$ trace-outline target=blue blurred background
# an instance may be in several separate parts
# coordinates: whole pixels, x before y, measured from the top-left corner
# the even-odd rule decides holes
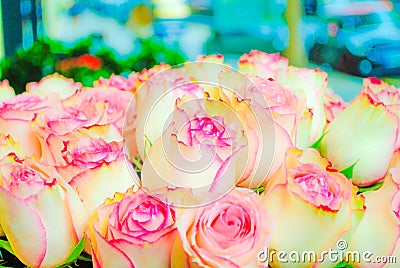
[[[121,74],[139,70],[160,62],[175,64],[187,60],[195,60],[198,55],[220,53],[224,55],[226,62],[235,66],[240,55],[254,49],[272,53],[276,51],[289,58],[291,64],[303,67],[320,68],[329,73],[329,85],[347,100],[351,99],[361,88],[362,77],[375,76],[399,86],[400,68],[400,0],[384,1],[314,0],[143,0],[1,0],[0,55],[2,62],[2,78],[11,80],[19,78],[20,82],[59,71],[78,79],[76,71],[70,70],[83,54],[92,64],[84,67],[92,71],[96,69],[95,60],[100,60],[101,66],[97,76],[106,76],[113,72]],[[87,72],[82,74],[82,79],[89,83]]]

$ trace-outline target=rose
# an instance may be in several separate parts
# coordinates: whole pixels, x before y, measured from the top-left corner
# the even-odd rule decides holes
[[[162,197],[146,195],[142,190],[135,192],[130,189],[123,195],[118,192],[112,200],[108,200],[98,208],[91,222],[88,234],[90,238],[92,253],[94,267],[171,267],[170,262],[172,246],[178,235],[175,224],[177,215],[174,207],[165,203],[165,199]]]
[[[137,92],[138,89],[153,76],[162,71],[170,69],[171,67],[170,65],[163,63],[159,63],[161,64],[153,66],[149,69],[144,68],[141,72],[138,73],[134,72],[129,75],[128,79],[134,82],[135,86],[133,90],[133,92]]]
[[[332,122],[327,127],[324,133],[320,146],[321,150],[321,154],[331,161],[334,167],[340,170],[344,170],[353,166],[352,180],[355,185],[360,186],[367,186],[383,180],[387,171],[388,166],[393,154],[398,132],[398,117],[394,114],[382,103],[375,102],[370,96],[365,93],[360,93],[349,105],[345,110],[338,114]]]
[[[357,188],[342,174],[332,168],[330,163],[325,159],[314,149],[307,149],[303,151],[293,148],[287,150],[286,162],[279,170],[265,190],[263,198],[263,204],[270,212],[275,225],[275,230],[271,238],[270,251],[300,252],[311,251],[316,254],[316,258],[310,262],[303,265],[311,267],[318,259],[324,251],[336,248],[336,243],[341,239],[349,239],[364,214],[363,197],[357,195]],[[275,257],[270,264],[274,267],[282,267]],[[286,267],[292,267],[293,263],[289,261]]]
[[[177,200],[170,196],[171,202],[180,205],[193,205],[204,202],[210,202],[224,194],[234,186],[246,168],[246,159],[237,165],[239,159],[247,156],[247,139],[244,132],[243,124],[233,111],[225,103],[212,99],[194,100],[189,96],[188,100],[183,99],[178,101],[169,124],[161,137],[154,142],[145,159],[141,173],[142,185],[152,191],[156,191],[166,187],[170,189],[183,188],[192,193],[193,200]]]
[[[273,231],[274,224],[267,210],[261,206],[259,196],[250,190],[237,188],[217,201],[206,206],[188,209],[184,210],[178,224],[178,228],[181,239],[176,241],[172,255],[172,263],[171,267],[258,267],[258,252],[268,246],[269,239]]]
[[[10,98],[14,97],[15,95],[14,89],[9,85],[9,81],[7,80],[2,80],[0,84],[0,101],[3,101]]]
[[[57,73],[52,74],[43,78],[38,82],[31,82],[26,85],[26,92],[38,95],[44,97],[52,93],[57,93],[60,99],[65,99],[75,94],[78,90],[82,88],[82,84],[78,82],[75,82],[71,79],[65,77]]]
[[[230,108],[241,121],[243,125],[248,142],[248,156],[240,161],[247,164],[245,171],[237,184],[242,187],[256,188],[267,184],[272,175],[275,173],[284,160],[285,152],[287,148],[292,147],[292,141],[288,132],[289,128],[292,134],[295,130],[296,126],[298,106],[294,107],[289,105],[297,102],[297,98],[284,89],[280,91],[272,81],[267,80],[257,77],[246,77],[235,72],[228,71],[220,73],[220,88],[210,88],[206,89],[207,95],[216,100],[222,102]],[[281,92],[284,96],[274,98],[274,92],[279,96]],[[276,99],[283,100],[280,102]]]
[[[323,102],[327,87],[327,74],[319,69],[298,68],[290,65],[287,69],[281,69],[277,72],[276,79],[277,82],[285,86],[298,96],[305,95],[305,99],[306,103],[303,109],[303,114],[297,126],[296,139],[296,147],[301,148],[305,148],[311,145],[321,137],[326,123],[326,116]]]
[[[168,118],[174,108],[176,100],[184,95],[190,96],[195,99],[198,98],[203,98],[204,92],[203,88],[197,84],[192,83],[186,72],[186,68],[178,68],[174,69],[164,67],[162,71],[151,75],[149,79],[142,83],[140,89],[135,93],[136,103],[136,107],[129,107],[129,110],[136,108],[137,119],[136,120],[136,142],[139,154],[144,160],[151,144],[162,135],[164,126],[169,123]],[[124,139],[129,140],[124,133]],[[129,127],[129,124],[124,125]]]
[[[85,112],[74,107],[66,106],[61,106],[59,107],[50,109],[44,112],[39,113],[31,124],[31,128],[36,135],[40,143],[42,154],[41,161],[51,165],[57,165],[65,163],[62,157],[61,152],[64,147],[64,142],[78,140],[85,136],[102,137],[106,140],[121,140],[122,138],[120,131],[116,126],[111,124],[98,126],[98,117],[95,116],[91,118],[86,115]]]
[[[0,128],[3,134],[12,136],[15,142],[19,143],[24,155],[31,156],[35,155],[39,157],[41,156],[40,142],[33,131],[30,126],[30,122],[36,117],[38,113],[46,111],[52,107],[58,105],[59,101],[56,95],[50,95],[43,97],[27,93],[23,93],[7,99],[0,102]]]
[[[82,127],[68,133],[50,133],[43,141],[43,156],[41,161],[55,166],[57,170],[62,176],[78,193],[90,215],[106,198],[112,197],[115,192],[123,192],[127,189],[138,183],[139,179],[134,180],[127,164],[127,157],[124,153],[123,148],[123,141],[118,129],[113,125],[104,125],[100,126]]]
[[[107,79],[101,77],[99,80],[94,82],[94,87],[111,87],[116,88],[123,91],[134,91],[136,86],[135,81],[132,79],[127,78],[117,75],[113,74]]]
[[[14,141],[10,135],[4,135],[4,134],[0,132],[0,159],[10,154],[14,154],[20,158],[22,157],[26,157],[27,156],[23,155],[20,147],[19,144]]]
[[[9,156],[2,160],[0,164],[0,223],[15,255],[26,265],[33,267],[54,267],[65,262],[83,236],[86,226],[87,214],[76,192],[60,178],[58,174],[51,168],[42,166],[31,160],[19,160],[14,156]]]
[[[381,103],[385,105],[385,107],[398,116],[400,116],[400,94],[399,89],[395,87],[373,77],[369,78],[364,78],[363,81],[362,92],[366,93],[371,99],[377,103]],[[400,135],[398,135],[395,147],[396,150],[400,148]]]
[[[358,252],[370,252],[373,254],[370,258],[372,263],[363,258],[359,260],[351,258],[347,261],[357,267],[384,267],[385,263],[374,263],[375,256],[398,256],[395,252],[396,246],[399,247],[400,229],[400,192],[399,188],[400,184],[400,169],[397,167],[391,169],[385,179],[383,186],[379,189],[375,191],[369,191],[364,193],[366,210],[365,216],[359,225],[351,239],[349,245],[349,251]]]
[[[57,169],[69,183],[78,193],[90,215],[99,206],[103,203],[106,198],[111,198],[115,192],[122,192],[131,187],[136,187],[139,182],[138,178],[134,179],[133,175],[130,171],[127,162],[127,158],[123,151],[122,142],[113,141],[107,142],[102,138],[96,138],[88,136],[83,138],[78,141],[66,141],[62,153],[63,158],[66,164],[62,166],[57,166]]]
[[[344,110],[348,105],[339,95],[335,94],[333,90],[331,88],[327,88],[326,91],[324,98],[324,102],[323,100],[327,123],[329,123],[335,118],[337,114]]]
[[[240,58],[238,64],[239,71],[247,74],[251,74],[259,76],[266,78],[275,78],[278,70],[288,68],[289,64],[288,59],[280,56],[279,53],[271,54],[255,50],[251,50],[249,54],[243,54]]]
[[[108,124],[113,124],[118,127],[121,131],[124,125],[125,114],[133,96],[132,92],[120,90],[118,88],[101,86],[103,87],[91,88],[87,90],[79,91],[69,99],[63,101],[63,105],[67,107],[72,107],[84,114],[89,118],[95,118],[95,123],[99,125]]]
[[[137,154],[136,141],[136,122],[136,100],[133,96],[132,92],[113,87],[109,87],[105,85],[101,85],[100,87],[90,89],[85,91],[81,91],[62,103],[66,106],[74,109],[88,118],[90,123],[89,125],[103,125],[112,124],[116,126],[121,134],[124,132],[124,136],[126,137],[127,148],[129,148],[129,153],[132,158],[135,158]]]
[[[269,54],[253,50],[248,55],[244,54],[239,60],[239,70],[251,76],[259,76],[271,82],[265,82],[257,83],[268,101],[273,106],[278,105],[279,109],[275,108],[274,114],[278,111],[279,116],[282,112],[286,115],[278,121],[285,127],[291,136],[294,143],[298,148],[305,148],[311,145],[319,139],[322,133],[326,123],[326,119],[323,102],[324,97],[327,85],[327,74],[318,69],[314,70],[289,66],[286,58],[280,57],[278,53],[274,54]],[[277,81],[275,86],[271,81]],[[262,79],[256,78],[256,80],[262,81]],[[294,114],[298,115],[293,118]],[[290,119],[289,115],[293,116]]]

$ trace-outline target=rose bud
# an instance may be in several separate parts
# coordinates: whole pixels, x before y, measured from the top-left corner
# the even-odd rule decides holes
[[[349,105],[347,108],[337,115],[333,121],[328,125],[325,131],[320,146],[321,154],[333,163],[333,167],[341,171],[352,167],[352,180],[355,185],[360,186],[367,186],[384,180],[389,164],[393,154],[398,133],[398,116],[390,111],[383,103],[377,103],[368,95],[364,93],[360,93]]]
[[[380,267],[388,267],[385,262],[379,263],[374,261],[377,256],[399,256],[394,254],[394,250],[399,243],[400,233],[400,168],[396,168],[392,168],[386,177],[382,187],[380,189],[363,193],[365,197],[365,202],[366,212],[364,218],[359,225],[351,239],[348,248],[349,252],[357,252],[361,253],[369,251],[374,255],[367,256],[371,261],[362,257],[354,259],[352,255],[348,255],[346,261],[350,263],[355,267],[369,267],[373,268]]]
[[[60,177],[52,168],[42,166],[31,160],[21,160],[11,155],[0,162],[0,223],[13,251],[19,260],[29,267],[55,267],[64,263],[83,236],[86,226],[87,214],[76,192],[66,183]]]
[[[332,169],[331,164],[314,149],[306,149],[302,151],[296,148],[292,148],[287,150],[286,162],[275,175],[270,185],[268,185],[264,193],[263,204],[270,212],[275,224],[275,230],[272,236],[270,246],[270,253],[283,251],[288,253],[294,251],[300,253],[311,250],[315,255],[311,260],[298,267],[311,267],[318,262],[322,262],[320,258],[325,250],[335,249],[339,239],[349,241],[353,232],[361,220],[364,214],[363,197],[357,195],[357,187],[353,186],[350,180],[336,170]],[[278,257],[270,260],[271,267],[292,267],[296,264],[288,259],[288,263],[280,263]]]
[[[57,73],[52,74],[43,78],[38,82],[31,82],[26,85],[26,92],[27,92],[44,97],[52,93],[57,93],[60,99],[65,99],[75,94],[78,90],[82,88],[82,84],[78,82],[74,82],[73,79],[67,78]]]
[[[30,126],[30,122],[41,112],[47,111],[52,107],[59,105],[59,101],[56,95],[50,95],[43,97],[27,93],[23,93],[7,99],[0,102],[0,128],[5,135],[11,135],[15,142],[19,143],[24,155],[31,156],[36,155],[34,156],[41,157],[41,148],[39,140]]]
[[[226,195],[217,201],[204,206],[188,209],[184,209],[178,223],[178,228],[181,239],[176,241],[172,255],[172,267],[258,267],[261,263],[258,258],[259,252],[263,250],[269,246],[269,240],[273,231],[274,225],[268,212],[261,204],[261,198],[253,192],[247,189],[236,188]]]
[[[239,71],[244,72],[242,73],[254,75],[266,78],[266,79],[271,78],[275,78],[278,70],[282,69],[284,70],[288,68],[289,64],[288,59],[280,56],[279,53],[270,54],[256,50],[252,50],[249,54],[243,54],[240,58],[238,62]]]
[[[171,116],[170,122],[162,136],[153,143],[143,164],[142,175],[142,185],[153,191],[166,187],[170,189],[183,188],[191,192],[195,201],[183,200],[184,204],[177,200],[171,200],[172,203],[183,205],[193,205],[204,202],[209,202],[226,193],[234,186],[245,170],[246,164],[247,150],[247,140],[242,123],[235,113],[225,103],[209,99],[199,100],[192,100],[190,96],[188,100],[179,100]],[[243,159],[243,165],[238,165],[238,159]]]
[[[94,267],[170,267],[172,246],[177,238],[178,234],[176,227],[177,214],[174,207],[165,202],[165,198],[161,197],[148,195],[141,190],[136,192],[131,189],[124,194],[117,193],[113,199],[108,200],[98,208],[91,222],[89,230],[89,235],[91,244],[93,263]]]

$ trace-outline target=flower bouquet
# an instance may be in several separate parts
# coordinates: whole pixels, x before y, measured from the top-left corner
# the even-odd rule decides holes
[[[197,61],[177,66],[161,64],[126,77],[113,75],[108,79],[101,78],[88,87],[57,74],[26,84],[26,92],[16,95],[5,79],[0,85],[0,193],[1,259],[14,255],[22,265],[33,267],[63,267],[87,264],[94,267],[394,267],[400,256],[399,231],[400,186],[399,127],[400,96],[398,89],[375,78],[365,78],[360,92],[350,103],[346,103],[327,86],[328,75],[319,69],[307,69],[290,66],[287,59],[275,54],[252,51],[239,59],[238,70],[224,64],[222,55],[200,56]]]

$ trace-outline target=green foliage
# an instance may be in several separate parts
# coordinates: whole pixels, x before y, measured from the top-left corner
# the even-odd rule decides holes
[[[370,186],[363,187],[359,187],[358,194],[370,191],[375,191],[381,188],[384,183],[384,181],[380,181],[382,182],[379,182]]]
[[[78,244],[77,244],[72,252],[65,262],[66,263],[57,267],[58,268],[65,267],[72,263],[76,261],[82,252],[83,250],[85,238],[83,237]]]
[[[108,78],[111,74],[122,75],[133,71],[138,72],[146,68],[150,68],[162,62],[172,65],[183,63],[186,59],[177,49],[168,47],[156,38],[140,40],[138,43],[138,48],[133,54],[126,58],[122,59],[111,49],[101,44],[96,36],[90,36],[71,47],[67,46],[62,43],[50,40],[38,40],[27,50],[18,50],[14,56],[0,61],[0,68],[1,80],[7,79],[17,93],[23,92],[27,83],[34,81],[39,81],[41,78],[56,72],[73,79],[77,82],[81,82],[85,86],[92,86],[93,82],[101,77]],[[101,68],[92,68],[79,64],[70,64],[83,55],[89,55],[101,60]],[[64,65],[69,65],[68,69]]]
[[[353,171],[355,166],[358,162],[358,160],[350,166],[340,171],[340,173],[341,173],[347,177],[347,178],[351,179],[353,176]]]
[[[337,264],[336,264],[334,268],[355,268],[353,265],[345,262],[341,262]]]

